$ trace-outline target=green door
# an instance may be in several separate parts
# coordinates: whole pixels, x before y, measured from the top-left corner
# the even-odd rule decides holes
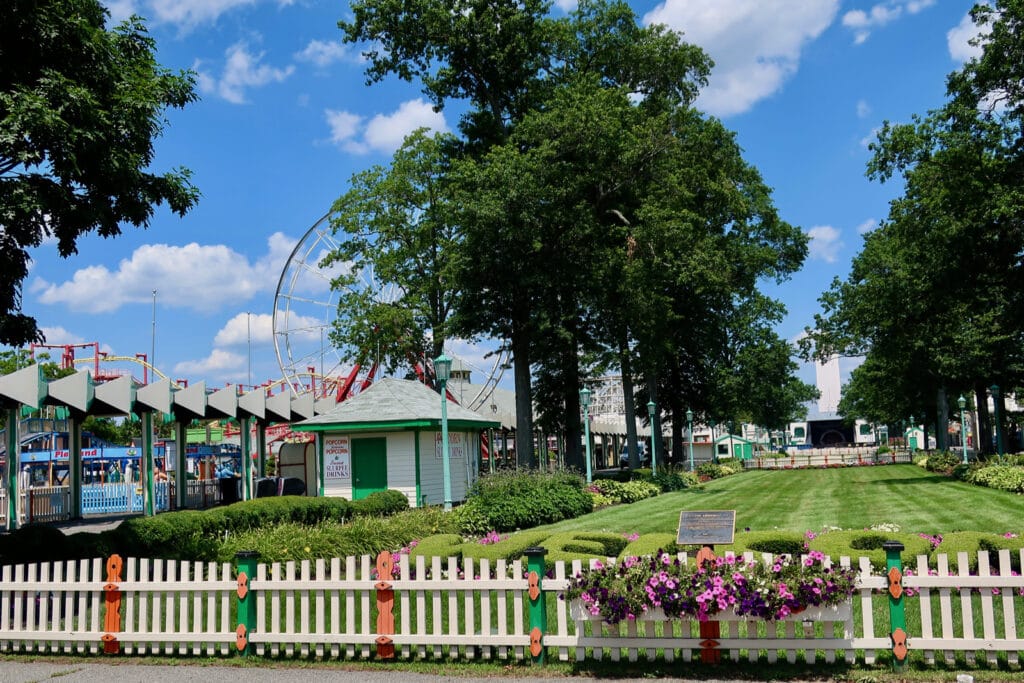
[[[361,500],[373,492],[387,490],[387,458],[386,437],[352,439],[353,500]]]

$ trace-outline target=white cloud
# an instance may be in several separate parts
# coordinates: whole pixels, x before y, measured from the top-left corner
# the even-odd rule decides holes
[[[153,289],[157,290],[159,305],[196,310],[202,313],[211,313],[276,288],[277,278],[295,241],[278,232],[268,237],[268,253],[251,263],[244,256],[224,245],[203,245],[192,243],[182,246],[155,244],[139,247],[113,271],[102,265],[89,266],[76,271],[69,280],[61,283],[51,283],[41,279],[34,280],[29,289],[43,304],[64,304],[80,312],[93,313],[110,312],[132,304],[151,304]]]
[[[216,347],[246,345],[250,343],[254,345],[266,345],[272,343],[273,337],[272,316],[268,314],[260,314],[245,312],[237,314],[226,323],[216,334],[213,342]]]
[[[870,132],[860,140],[860,146],[866,149],[870,146],[869,145],[877,141],[879,132],[881,131],[881,126],[872,128]]]
[[[567,14],[573,11],[577,8],[578,4],[577,0],[555,0],[553,4]]]
[[[870,115],[871,111],[872,111],[870,105],[864,100],[860,100],[857,102],[856,109],[858,118],[865,118]]]
[[[57,345],[70,344],[80,344],[85,342],[84,338],[70,332],[61,326],[49,327],[40,327],[47,344]]]
[[[873,218],[869,218],[857,226],[856,231],[858,235],[864,235],[871,231],[875,230],[878,226],[878,221]]]
[[[809,252],[810,258],[824,261],[828,263],[834,263],[843,244],[840,238],[840,231],[831,226],[816,226],[806,231],[810,239]]]
[[[838,0],[821,0],[811,3],[800,0],[666,0],[643,18],[645,24],[659,23],[684,32],[684,39],[702,47],[716,63],[708,85],[702,93],[698,105],[714,115],[723,116],[747,111],[758,101],[779,91],[787,78],[797,71],[801,50],[805,44],[816,39],[833,21],[838,11]]]
[[[359,61],[359,56],[354,54],[348,46],[336,41],[330,41],[312,40],[304,49],[294,55],[296,60],[311,63],[322,68],[339,61]]]
[[[198,61],[192,67],[198,74],[198,86],[202,92],[214,93],[231,103],[238,104],[246,103],[246,90],[252,88],[286,80],[294,71],[295,67],[291,64],[283,68],[272,67],[261,63],[265,52],[251,53],[245,41],[240,41],[226,49],[224,67],[219,79],[202,70],[202,63]]]
[[[248,360],[245,356],[220,349],[215,349],[204,359],[180,362],[175,365],[173,371],[176,375],[203,376],[213,375],[223,377],[229,373],[234,373],[244,368]]]
[[[860,9],[848,11],[842,18],[842,24],[854,33],[854,44],[862,44],[869,38],[873,29],[882,27],[900,18],[904,13],[915,14],[933,5],[935,0],[888,0],[877,4],[866,11]]]
[[[437,132],[448,132],[449,130],[442,113],[434,111],[430,104],[420,98],[402,103],[396,111],[390,114],[378,114],[364,124],[365,118],[346,111],[325,110],[325,116],[331,131],[331,141],[346,151],[357,154],[364,154],[372,151],[390,153],[398,148],[407,135],[419,128],[427,128]]]
[[[965,62],[981,56],[982,50],[981,46],[973,46],[968,43],[973,38],[986,35],[988,27],[981,28],[975,25],[970,15],[966,14],[957,26],[951,29],[947,34],[947,43],[950,55],[955,60],[959,62]]]
[[[131,15],[139,13],[137,3],[133,0],[105,0],[104,4],[110,13],[110,19],[108,24],[117,24],[129,18]]]

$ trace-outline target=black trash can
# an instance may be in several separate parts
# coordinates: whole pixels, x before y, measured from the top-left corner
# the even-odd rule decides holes
[[[240,479],[235,477],[226,477],[218,480],[219,482],[221,497],[221,502],[226,505],[238,502],[240,499]]]

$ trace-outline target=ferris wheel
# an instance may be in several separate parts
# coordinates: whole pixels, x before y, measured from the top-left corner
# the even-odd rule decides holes
[[[272,325],[275,350],[285,383],[297,394],[311,390],[318,396],[334,395],[339,398],[356,393],[373,381],[377,366],[364,367],[353,366],[330,341],[330,333],[336,320],[339,295],[331,286],[332,280],[343,272],[344,265],[320,266],[325,256],[339,248],[343,236],[334,234],[328,213],[312,226],[293,249],[282,271],[275,294]],[[485,381],[462,403],[474,411],[489,399],[509,362],[508,346],[499,344],[494,351],[481,355],[483,362],[466,361],[463,354],[448,353],[482,375]],[[401,298],[397,285],[379,282],[372,268],[364,268],[357,272],[351,287],[370,296],[378,303],[391,303]]]

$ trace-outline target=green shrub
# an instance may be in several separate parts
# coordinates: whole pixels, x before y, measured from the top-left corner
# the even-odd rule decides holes
[[[58,529],[42,525],[30,524],[19,528],[5,535],[0,535],[0,565],[56,561],[66,559],[69,550],[65,534]]]
[[[856,566],[859,557],[867,557],[875,569],[884,569],[886,565],[886,557],[882,545],[886,540],[897,541],[905,545],[901,555],[904,566],[911,566],[916,562],[916,555],[928,555],[932,549],[929,541],[915,534],[899,532],[886,532],[867,530],[843,530],[824,533],[809,541],[809,548],[829,556],[837,563],[842,556],[848,556]]]
[[[429,559],[435,556],[447,558],[451,556],[458,557],[461,562],[463,556],[462,549],[464,542],[462,536],[458,534],[437,534],[421,539],[410,552],[410,561],[414,562],[415,558],[423,556],[429,564]]]
[[[628,542],[618,555],[619,560],[631,556],[635,557],[652,556],[663,550],[668,553],[676,553],[679,549],[676,543],[676,535],[668,533],[657,532],[640,535],[636,540]]]
[[[614,503],[631,503],[658,495],[660,488],[652,482],[641,480],[634,480],[626,482],[621,482],[606,479],[595,481],[586,488],[605,498],[609,499]]]
[[[1002,550],[1009,550],[1011,570],[1019,573],[1022,571],[1021,552],[1024,547],[1024,537],[1019,534],[1008,536],[993,534],[979,539],[979,549],[990,552],[990,566],[998,568],[999,564],[998,552]]]
[[[1015,466],[996,464],[969,470],[966,476],[966,480],[973,484],[1016,493],[1024,493],[1024,468]]]
[[[700,485],[700,479],[696,473],[690,472],[681,466],[675,465],[668,465],[661,468],[649,478],[649,481],[655,484],[664,492],[677,491],[695,487]]]
[[[496,561],[503,560],[510,562],[522,558],[527,548],[540,546],[552,533],[544,531],[525,531],[512,534],[507,538],[499,542],[487,545],[474,541],[464,543],[462,547],[463,557],[476,560],[487,559],[492,563],[492,570]]]
[[[351,510],[354,515],[373,516],[389,516],[410,509],[408,498],[404,493],[395,490],[376,491],[362,499],[351,502]]]
[[[745,552],[750,551],[756,554],[763,553],[769,553],[773,555],[787,554],[797,557],[806,552],[807,538],[800,532],[777,530],[766,530],[762,531],[736,532],[733,546],[724,546],[719,552],[723,553],[727,550],[731,550],[737,555],[741,555]]]
[[[604,560],[610,557],[617,557],[622,550],[627,546],[627,541],[622,535],[608,532],[561,532],[549,536],[542,544],[548,551],[545,558],[546,568],[551,569],[557,561],[564,561],[567,565],[577,559],[583,560],[596,559]]]
[[[584,489],[584,480],[577,475],[565,472],[546,473],[531,471],[511,471],[485,475],[475,483],[463,508],[467,508],[459,519],[463,521],[469,520],[476,526],[486,527],[464,531],[475,533],[485,533],[489,531],[511,531],[574,518],[590,512],[593,508],[592,498]]]
[[[726,476],[730,473],[729,469],[721,464],[710,462],[706,462],[697,466],[696,472],[699,478],[703,479],[717,479]]]
[[[962,460],[948,451],[941,451],[929,454],[924,465],[925,469],[932,472],[936,472],[949,474]]]
[[[958,569],[958,554],[962,552],[967,554],[969,565],[971,572],[978,572],[978,553],[981,549],[981,542],[984,537],[996,538],[995,534],[983,532],[961,531],[942,535],[941,543],[930,551],[929,562],[930,567],[937,568],[938,555],[947,554],[950,572],[956,573]],[[916,570],[917,564],[916,559],[911,566]]]

